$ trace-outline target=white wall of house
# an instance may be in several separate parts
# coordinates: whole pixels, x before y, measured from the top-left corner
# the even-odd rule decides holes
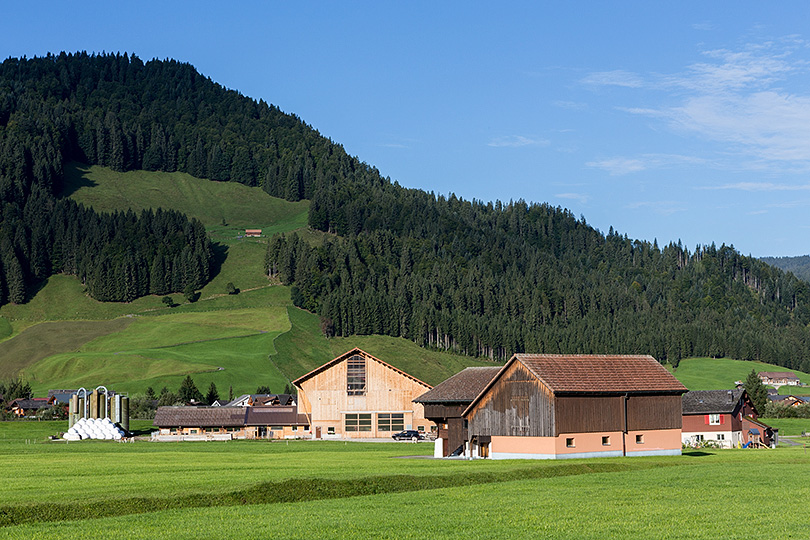
[[[742,431],[726,431],[722,432],[712,431],[704,432],[682,432],[682,443],[689,446],[695,446],[700,444],[700,442],[712,442],[723,448],[735,448],[742,443]]]

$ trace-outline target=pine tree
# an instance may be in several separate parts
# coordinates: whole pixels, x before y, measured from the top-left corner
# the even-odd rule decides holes
[[[744,387],[755,408],[759,414],[763,413],[768,400],[768,394],[767,389],[753,368],[748,375],[744,383]]]
[[[196,386],[191,376],[189,374],[182,382],[178,392],[178,395],[181,401],[188,403],[194,401],[199,402],[203,402],[203,396]]]
[[[205,401],[210,405],[211,405],[220,398],[215,384],[212,380],[209,389],[206,395]]]

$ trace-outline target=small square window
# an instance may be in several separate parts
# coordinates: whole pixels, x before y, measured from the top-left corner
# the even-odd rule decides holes
[[[604,446],[610,446],[610,437],[608,436],[602,436],[601,438],[603,447]]]
[[[720,414],[709,414],[709,424],[712,425],[720,425]]]
[[[331,426],[327,427],[327,434],[330,435],[334,435],[335,433],[335,428],[334,426]]]
[[[725,435],[721,433],[718,433],[717,436],[717,440],[720,441],[721,441],[725,440]]]
[[[425,431],[425,427],[421,425],[416,429],[421,433],[424,433]]]
[[[571,448],[575,447],[575,439],[573,438],[566,438],[566,447]]]
[[[637,434],[635,437],[636,444],[644,444],[644,436],[641,434]]]

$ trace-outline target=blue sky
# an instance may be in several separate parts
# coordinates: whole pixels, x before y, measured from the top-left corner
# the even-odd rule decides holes
[[[805,2],[686,2],[661,4],[657,2],[306,2],[108,2],[18,2],[6,7],[0,25],[0,57],[32,56],[61,51],[131,52],[143,59],[172,58],[190,63],[217,82],[295,114],[400,185],[487,201],[521,199],[565,207],[605,232],[611,226],[629,237],[668,242],[732,244],[745,254],[786,256],[810,253],[810,6]]]

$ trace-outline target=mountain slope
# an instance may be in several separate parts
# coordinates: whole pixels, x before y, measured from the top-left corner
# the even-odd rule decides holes
[[[83,53],[26,60],[10,59],[0,65],[0,194],[11,198],[19,191],[36,213],[39,191],[61,192],[64,164],[70,161],[106,166],[116,171],[154,170],[260,187],[268,194],[294,201],[309,199],[308,226],[324,234],[294,233],[270,241],[264,272],[289,284],[292,303],[320,315],[327,335],[381,334],[409,339],[417,344],[500,360],[520,351],[646,353],[674,363],[688,356],[729,356],[807,369],[810,365],[810,285],[724,245],[689,248],[630,239],[611,230],[606,235],[562,208],[539,204],[467,201],[399,187],[291,114],[218,86],[188,65],[172,61],[143,61],[126,55],[88,55]],[[22,229],[19,253],[38,244]],[[21,158],[13,148],[27,148]],[[116,266],[111,273],[127,272]]]

